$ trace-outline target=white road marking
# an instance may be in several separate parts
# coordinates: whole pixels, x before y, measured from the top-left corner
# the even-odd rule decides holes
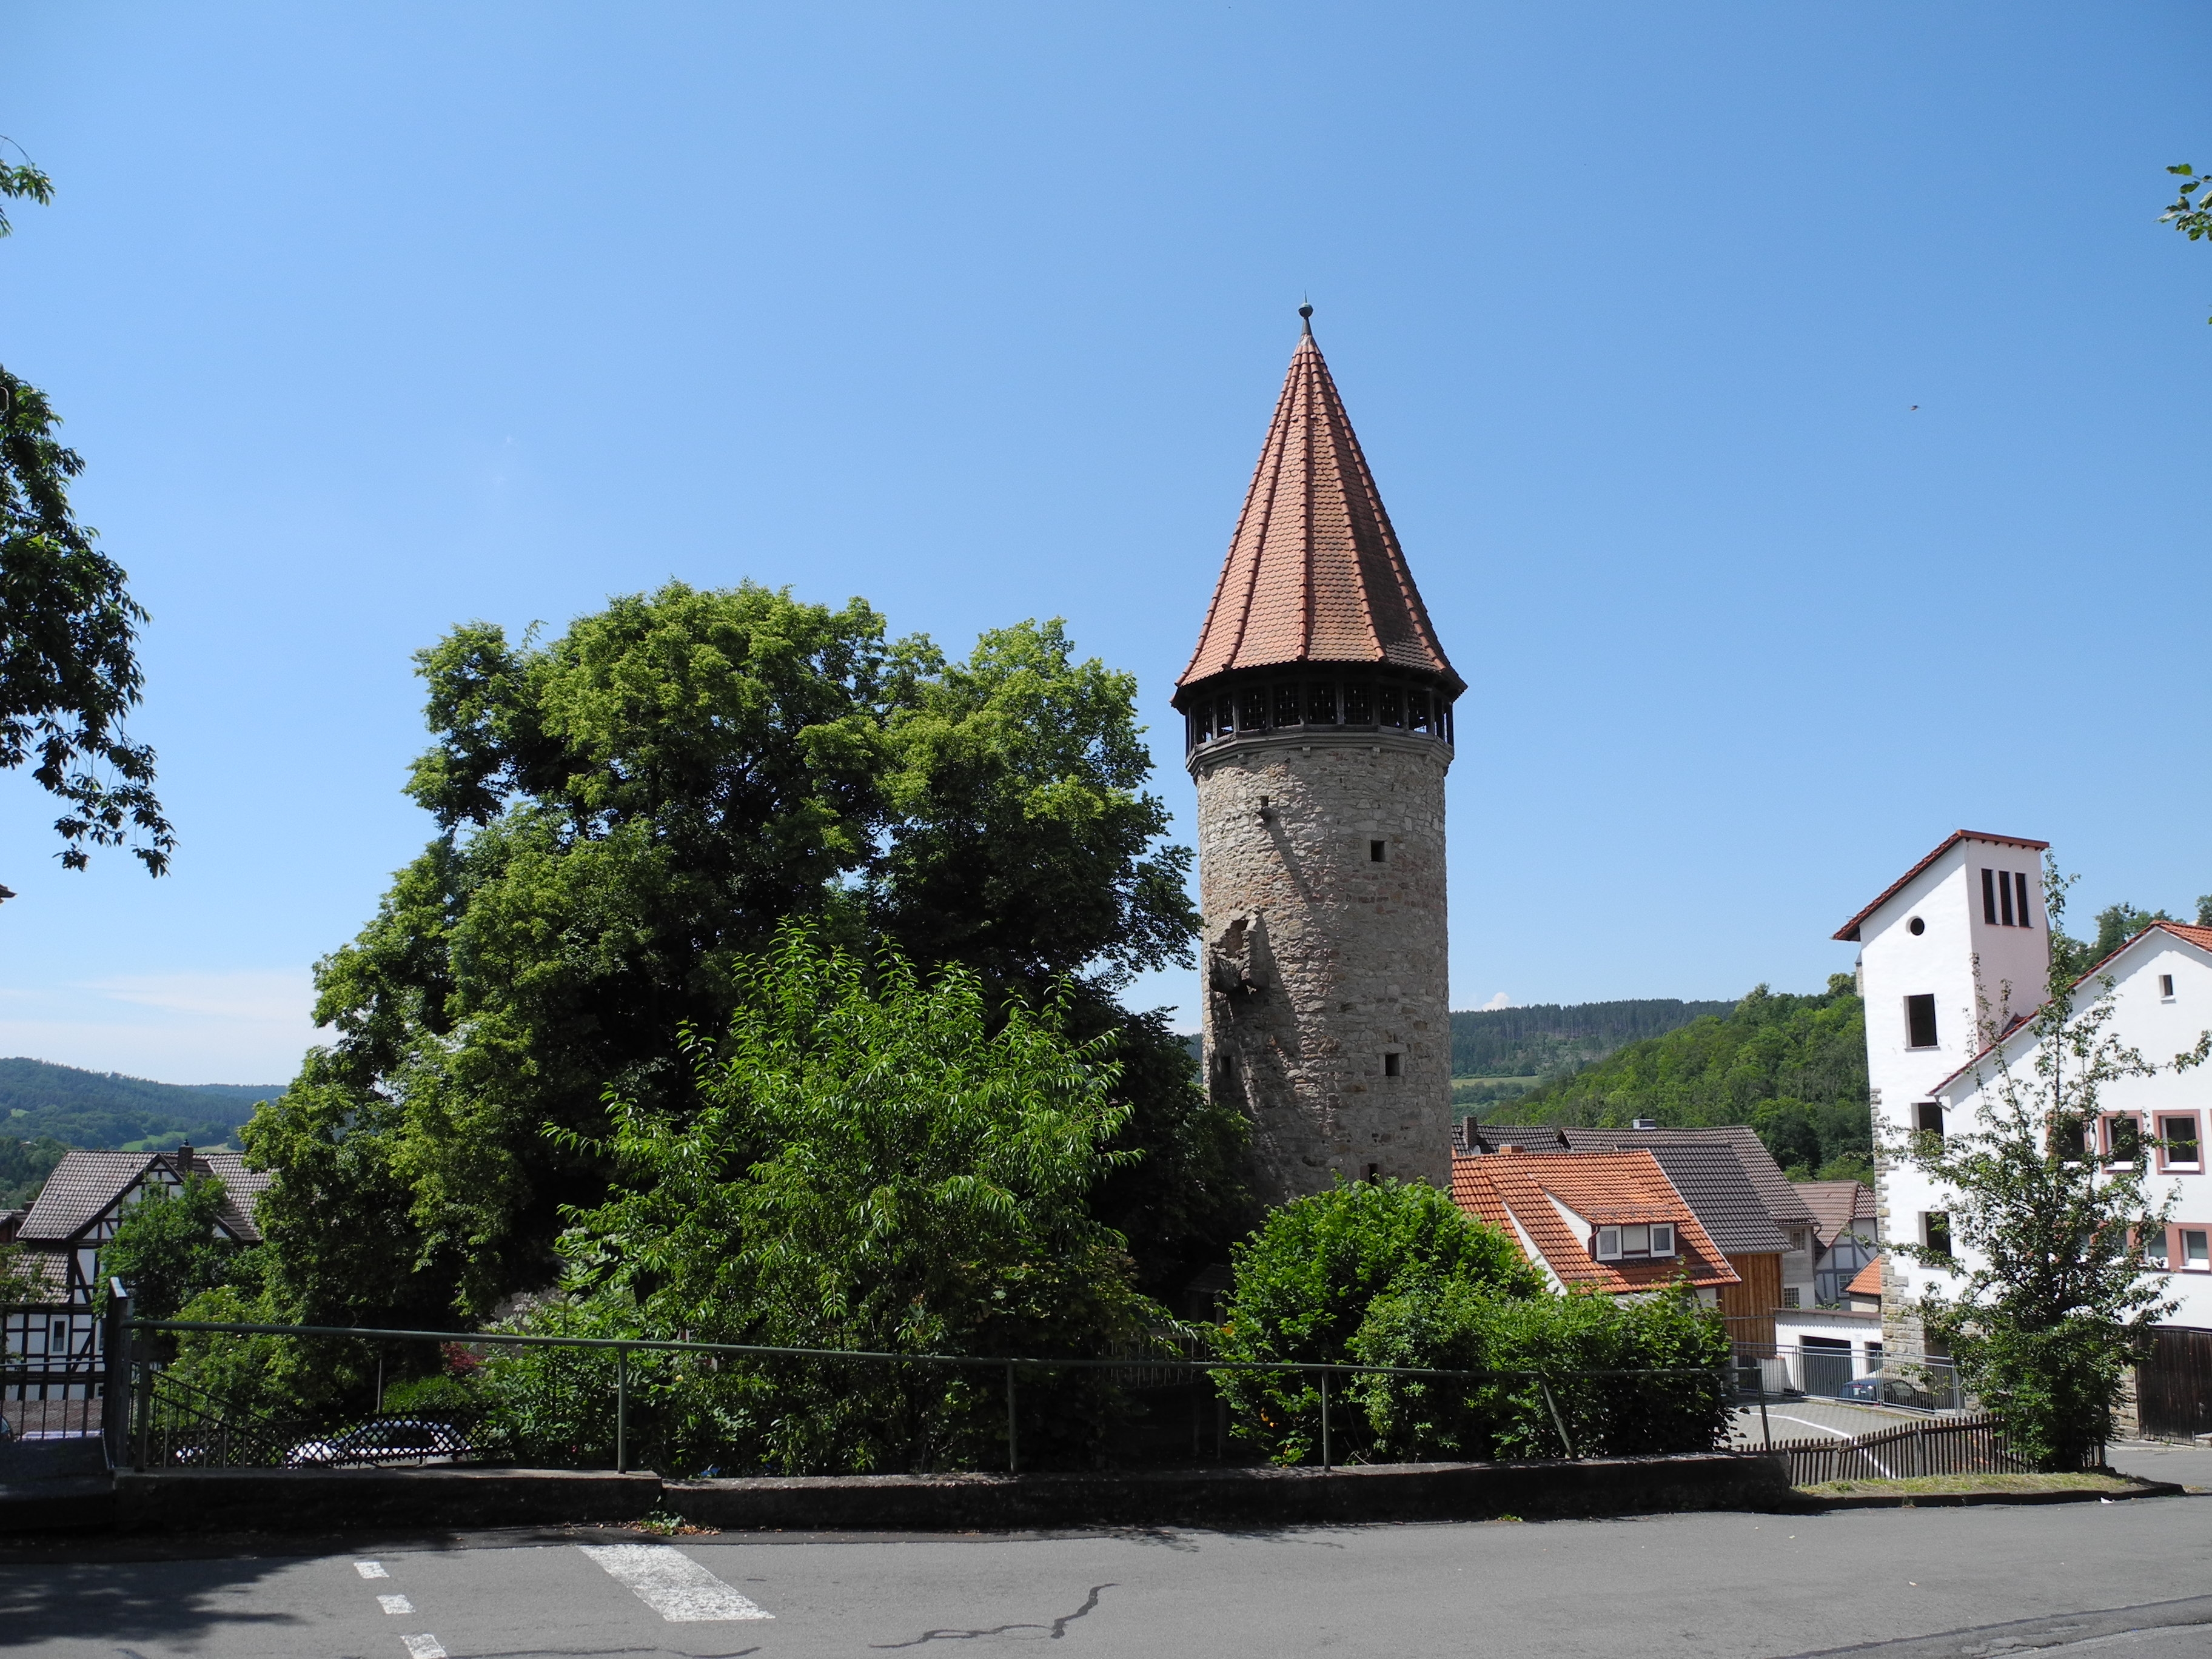
[[[1813,1428],[1838,1437],[1847,1438],[1853,1437],[1848,1431],[1812,1420],[1778,1413],[1771,1413],[1771,1417],[1778,1420],[1796,1423]]]
[[[411,1659],[448,1659],[446,1650],[434,1635],[426,1633],[404,1637],[403,1641],[407,1649]]]
[[[385,1613],[391,1615],[412,1613],[415,1610],[407,1596],[404,1595],[380,1595],[377,1598]]]
[[[775,1617],[720,1581],[714,1574],[674,1547],[659,1545],[624,1544],[607,1546],[579,1546],[580,1550],[670,1623],[771,1619]]]
[[[359,1560],[355,1563],[356,1569],[363,1579],[387,1578],[390,1575],[380,1562],[368,1560]]]

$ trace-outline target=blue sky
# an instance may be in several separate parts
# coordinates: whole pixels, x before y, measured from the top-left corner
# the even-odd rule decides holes
[[[1062,615],[1083,648],[1136,672],[1184,839],[1193,797],[1166,701],[1196,631],[1310,293],[1318,331],[1467,694],[1449,791],[1454,1005],[1815,988],[1852,959],[1828,934],[1954,827],[2051,838],[2090,908],[2119,898],[2182,908],[2212,885],[2206,682],[2188,644],[2205,611],[2212,252],[2156,224],[2172,161],[2212,161],[2197,53],[2203,11],[2186,5],[1146,5],[10,7],[0,11],[0,124],[58,182],[0,248],[0,361],[50,392],[89,465],[76,499],[151,611],[142,714],[182,846],[162,882],[112,854],[76,876],[54,864],[48,802],[19,775],[1,778],[0,1051],[191,1082],[281,1079],[308,1041],[308,966],[356,931],[430,827],[398,789],[424,738],[409,655],[462,619],[561,624],[616,592],[752,578],[831,602],[855,593],[951,646],[1021,617]],[[1195,1017],[1190,975],[1140,988]]]

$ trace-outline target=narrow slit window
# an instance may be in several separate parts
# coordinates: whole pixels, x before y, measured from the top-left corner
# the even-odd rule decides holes
[[[1936,999],[1932,994],[1909,996],[1905,999],[1908,1028],[1908,1046],[1916,1048],[1933,1048],[1938,1045]]]
[[[1994,926],[1997,921],[1997,913],[1995,892],[1995,872],[1985,868],[1981,872],[1984,911],[1985,922]]]
[[[1375,838],[1369,842],[1370,857],[1370,862],[1379,864],[1387,862],[1388,841]]]
[[[2013,888],[2008,874],[1999,872],[1997,881],[2000,900],[2000,925],[2008,927],[2015,925]]]
[[[2161,999],[2172,1000],[2175,994],[2173,976],[2169,974],[2160,975],[2160,989]]]
[[[1935,1254],[1948,1257],[1952,1253],[1948,1214],[1939,1212],[1926,1212],[1923,1218],[1924,1247]]]
[[[1400,1078],[1402,1074],[1402,1054],[1396,1052],[1387,1052],[1383,1056],[1383,1073],[1386,1078]]]
[[[2023,873],[2015,872],[2013,878],[2017,896],[2018,925],[2025,928],[2033,925],[2029,904],[2027,877]]]

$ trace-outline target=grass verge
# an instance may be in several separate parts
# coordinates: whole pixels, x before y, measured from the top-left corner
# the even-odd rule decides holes
[[[2086,1491],[2101,1493],[2135,1490],[2137,1483],[2120,1475],[2086,1473],[2063,1474],[1992,1473],[1927,1476],[1884,1480],[1849,1480],[1824,1482],[1799,1487],[1800,1492],[1820,1497],[1903,1496],[1993,1493],[2002,1494]]]

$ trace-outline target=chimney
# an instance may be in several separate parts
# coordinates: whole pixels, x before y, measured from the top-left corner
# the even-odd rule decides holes
[[[1655,1130],[1660,1127],[1656,1120],[1649,1118],[1638,1118],[1632,1121],[1631,1127],[1636,1130]]]
[[[189,1176],[193,1172],[194,1149],[190,1143],[181,1143],[175,1156],[175,1167],[180,1177]]]

